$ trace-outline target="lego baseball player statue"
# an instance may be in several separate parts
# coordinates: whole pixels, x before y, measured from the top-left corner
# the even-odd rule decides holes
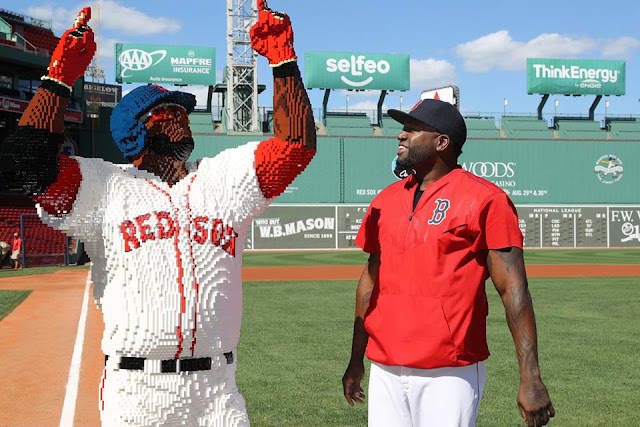
[[[52,58],[49,71],[22,118],[17,132],[0,145],[3,176],[9,187],[34,196],[43,222],[82,240],[93,263],[94,296],[102,312],[105,326],[102,342],[106,362],[99,387],[99,406],[104,426],[244,426],[249,424],[244,401],[234,382],[242,311],[241,266],[243,243],[252,220],[302,172],[315,154],[316,138],[312,111],[296,62],[290,17],[267,8],[265,1],[258,0],[259,19],[251,30],[252,47],[268,59],[274,74],[274,138],[251,142],[194,164],[186,162],[194,146],[187,116],[195,107],[195,96],[151,85],[138,87],[126,95],[114,110],[110,121],[114,140],[130,164],[119,166],[103,160],[58,155],[63,129],[63,117],[72,84],[84,73],[96,48],[89,25],[90,8],[82,9],[72,29],[64,33]]]

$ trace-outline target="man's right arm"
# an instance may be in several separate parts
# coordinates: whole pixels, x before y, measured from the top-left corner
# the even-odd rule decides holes
[[[364,320],[378,275],[380,262],[379,254],[371,254],[359,280],[356,292],[356,302],[351,357],[350,362],[342,379],[344,395],[350,406],[354,405],[354,401],[358,403],[362,403],[365,396],[360,385],[365,373],[364,364],[364,356],[369,337],[364,326]]]

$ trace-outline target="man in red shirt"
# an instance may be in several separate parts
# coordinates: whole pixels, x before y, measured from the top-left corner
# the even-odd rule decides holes
[[[21,254],[21,249],[22,241],[18,232],[14,233],[14,237],[12,245],[12,251],[11,258],[14,263],[14,269],[17,270],[22,268],[20,260]]]
[[[530,426],[546,425],[555,412],[539,372],[535,319],[524,266],[522,240],[515,208],[506,194],[493,184],[461,169],[457,162],[466,138],[466,127],[463,118],[454,106],[438,100],[423,100],[408,113],[390,109],[389,115],[404,125],[399,136],[397,170],[410,171],[408,177],[389,186],[373,200],[355,241],[370,256],[358,283],[351,359],[343,378],[344,394],[349,404],[362,403],[364,396],[360,383],[364,375],[363,353],[372,361],[369,385],[369,426],[474,426],[486,376],[484,361],[489,355],[486,339],[486,319],[488,308],[484,283],[490,276],[505,306],[507,321],[515,343],[520,371],[519,408],[524,421]]]

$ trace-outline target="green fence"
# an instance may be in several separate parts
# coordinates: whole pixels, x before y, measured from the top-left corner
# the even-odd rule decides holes
[[[640,203],[640,143],[636,141],[535,141],[483,140],[476,139],[467,141],[460,162],[463,168],[496,184],[508,193],[515,203],[525,204],[532,203],[621,204]],[[318,137],[318,153],[306,171],[298,177],[277,202],[286,203],[368,203],[384,188],[396,180],[390,168],[397,149],[397,139],[383,137]],[[214,155],[223,150],[265,136],[195,135],[196,147],[192,159]]]

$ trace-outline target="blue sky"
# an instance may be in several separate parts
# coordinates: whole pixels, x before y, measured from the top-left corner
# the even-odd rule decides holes
[[[460,88],[461,107],[464,112],[503,112],[504,97],[510,100],[506,112],[535,113],[540,95],[527,95],[525,57],[540,57],[598,59],[621,59],[627,62],[626,96],[611,98],[608,114],[640,115],[640,34],[636,31],[640,5],[636,0],[624,0],[615,2],[555,0],[521,1],[443,1],[407,0],[385,1],[325,0],[321,2],[298,0],[270,0],[269,7],[289,13],[293,22],[296,51],[301,58],[300,65],[304,70],[304,52],[308,50],[349,51],[369,53],[403,53],[411,56],[411,90],[403,93],[395,92],[386,96],[385,107],[398,108],[402,95],[404,107],[409,107],[418,99],[421,91],[445,84],[457,84]],[[107,83],[114,83],[113,42],[212,46],[217,49],[217,67],[219,74],[226,62],[226,0],[176,2],[164,0],[119,1],[104,0],[100,2],[101,63],[107,74]],[[90,4],[73,1],[0,0],[0,7],[39,18],[52,19],[54,31],[59,36],[81,7]],[[594,96],[582,97],[551,97],[544,114],[553,115],[555,98],[559,100],[558,113],[587,113]],[[349,109],[374,109],[379,94],[350,93]],[[271,88],[271,73],[265,59],[260,59],[259,82]],[[329,108],[344,108],[346,92],[335,91],[331,97]],[[321,108],[323,91],[314,90],[310,92],[313,108]],[[271,106],[271,91],[260,96],[260,106]],[[602,101],[596,113],[602,116],[605,107]],[[202,89],[193,88],[198,95]]]

